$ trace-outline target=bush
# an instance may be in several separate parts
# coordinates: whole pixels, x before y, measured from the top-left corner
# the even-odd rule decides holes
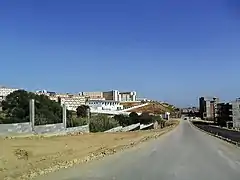
[[[114,118],[119,124],[121,126],[125,126],[123,127],[130,125],[131,124],[130,119],[128,116],[125,116],[121,114],[117,115],[115,115]]]
[[[153,116],[150,116],[149,113],[142,113],[140,116],[140,123],[143,124],[149,124],[153,122]]]
[[[85,118],[72,117],[71,119],[67,119],[67,127],[76,127],[86,125],[88,124],[88,120],[89,119]]]
[[[131,124],[134,124],[139,123],[139,117],[137,113],[135,112],[131,112],[129,115],[129,120]]]
[[[118,120],[117,122],[114,118],[111,118],[106,115],[100,115],[102,114],[95,116],[90,119],[90,123],[89,126],[90,132],[103,132],[105,131],[113,128],[119,126]]]

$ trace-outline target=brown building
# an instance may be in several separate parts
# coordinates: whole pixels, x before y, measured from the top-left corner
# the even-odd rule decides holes
[[[108,92],[103,92],[103,97],[107,100],[111,100],[118,101],[118,96],[117,98],[118,94],[118,93],[114,91],[106,91]]]
[[[232,125],[232,104],[230,103],[218,103],[217,106],[217,110],[216,123],[217,121],[218,125],[223,126],[228,126],[226,125],[231,123]]]
[[[201,119],[210,120],[215,120],[215,119],[217,115],[217,105],[219,102],[219,98],[215,97],[203,97],[199,98],[199,112]]]
[[[91,99],[103,99],[103,92],[81,92],[80,95],[83,96],[87,97]]]

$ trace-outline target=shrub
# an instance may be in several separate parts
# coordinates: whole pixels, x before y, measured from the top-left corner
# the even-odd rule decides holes
[[[139,117],[137,113],[135,112],[131,112],[129,115],[129,120],[131,124],[134,124],[139,123]]]
[[[140,116],[140,123],[143,124],[149,124],[153,122],[153,117],[148,114],[150,113],[142,113]]]
[[[118,120],[117,122],[114,118],[111,118],[106,115],[100,115],[102,114],[95,116],[90,119],[90,125],[89,123],[90,132],[103,132],[112,128],[119,126]]]
[[[89,119],[85,118],[72,117],[72,118],[67,120],[67,127],[76,127],[86,125],[88,124],[88,120]]]
[[[117,115],[115,115],[114,118],[120,125],[121,126],[127,126],[131,124],[130,119],[128,116],[125,116],[121,114]]]

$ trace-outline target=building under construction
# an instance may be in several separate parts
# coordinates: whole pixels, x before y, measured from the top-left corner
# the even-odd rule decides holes
[[[199,112],[201,119],[206,120],[211,120],[215,121],[216,120],[217,112],[217,105],[219,102],[219,98],[215,97],[202,97],[200,98],[199,99]]]
[[[232,105],[232,118],[233,128],[240,129],[240,98],[237,99],[231,103]]]

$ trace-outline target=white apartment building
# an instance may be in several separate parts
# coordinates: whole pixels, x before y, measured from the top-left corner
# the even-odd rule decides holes
[[[86,106],[87,104],[90,108],[90,110],[105,110],[114,111],[121,110],[123,109],[123,105],[122,104],[121,106],[119,101],[107,100],[90,100],[86,102]]]
[[[8,95],[13,92],[19,90],[15,88],[9,88],[2,86],[0,86],[0,102],[4,100],[6,97]]]
[[[61,105],[65,104],[68,110],[76,111],[77,107],[85,104],[87,102],[85,102],[86,100],[84,96],[74,95],[73,95],[69,97],[59,97],[60,101],[60,102]]]
[[[49,96],[49,98],[50,100],[58,102],[59,98],[56,96]]]
[[[107,100],[119,101],[124,102],[134,102],[136,101],[137,93],[135,91],[127,92],[120,92],[117,90],[111,90],[113,91],[103,92],[103,97]]]
[[[119,101],[124,102],[129,102],[134,101],[132,102],[136,101],[137,98],[136,97],[137,95],[135,91],[131,91],[133,92],[119,92]]]

